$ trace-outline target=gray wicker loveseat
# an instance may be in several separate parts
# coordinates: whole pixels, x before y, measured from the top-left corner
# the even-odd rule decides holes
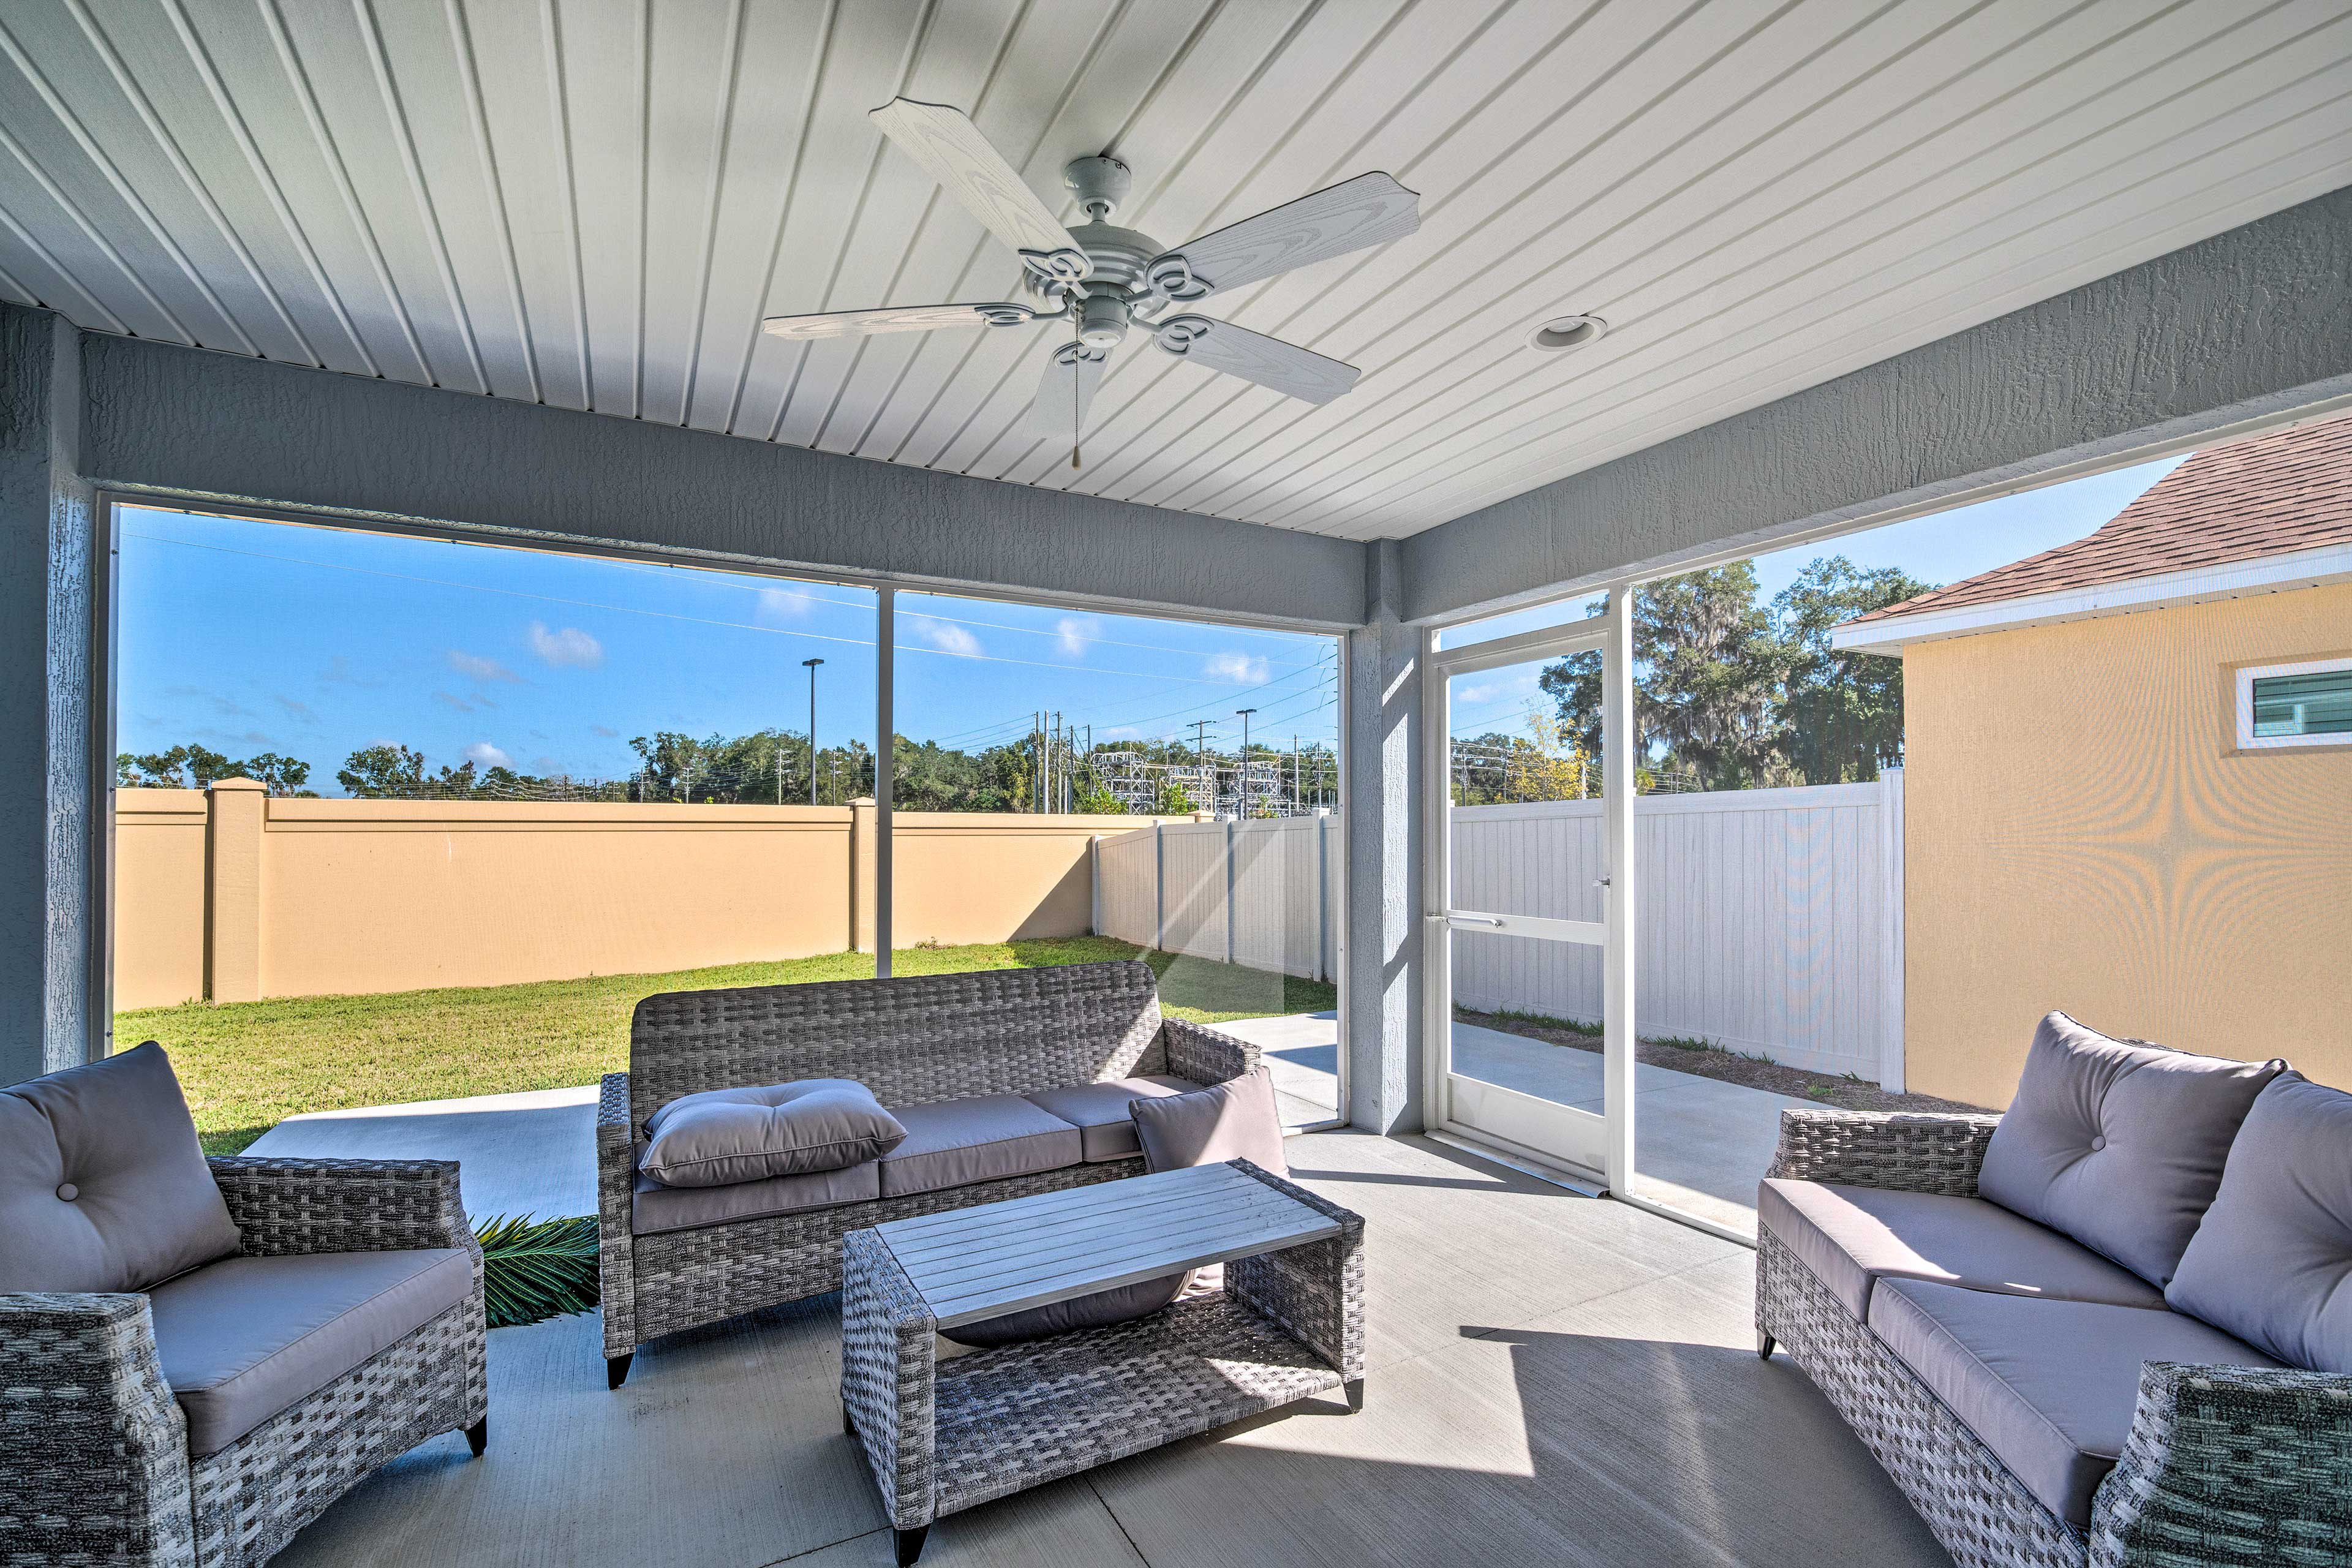
[[[463,1428],[477,1457],[488,1441],[482,1254],[465,1220],[456,1163],[204,1157],[169,1065],[154,1044],[0,1091],[0,1562],[24,1565],[104,1564],[110,1568],[244,1568],[262,1563],[368,1471],[431,1437]]]
[[[1961,1568],[2188,1568],[2191,1565],[2352,1566],[2352,1096],[2306,1081],[2280,1064],[2231,1064],[2106,1040],[2052,1014],[2008,1117],[1788,1110],[1760,1200],[1756,1320],[1761,1355],[1783,1345],[1871,1449]],[[2068,1033],[2097,1058],[2090,1075],[2035,1102],[2036,1065]],[[2237,1102],[2210,1116],[2178,1084],[2200,1075]]]
[[[840,1288],[843,1235],[909,1215],[940,1212],[1143,1173],[1127,1103],[1139,1093],[1168,1093],[1239,1078],[1257,1067],[1256,1047],[1216,1030],[1162,1016],[1150,967],[1134,961],[1026,970],[667,994],[645,998],[632,1018],[629,1072],[604,1079],[596,1125],[604,1333],[609,1386],[619,1387],[638,1346],[657,1337]],[[700,1188],[667,1188],[639,1172],[646,1124],[658,1109],[683,1095],[818,1078],[860,1081],[910,1130],[908,1140],[879,1160],[840,1170]]]

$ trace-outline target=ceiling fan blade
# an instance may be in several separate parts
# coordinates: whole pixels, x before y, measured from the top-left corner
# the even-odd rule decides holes
[[[1086,413],[1098,386],[1109,352],[1065,342],[1058,345],[1048,361],[1028,416],[1028,433],[1040,437],[1075,437],[1082,428]]]
[[[1255,383],[1289,396],[1322,405],[1349,391],[1360,374],[1359,368],[1298,346],[1219,321],[1189,313],[1170,318],[1157,324],[1154,340],[1156,346],[1190,363]]]
[[[871,111],[871,118],[895,144],[1020,256],[1024,265],[1043,278],[1074,282],[1089,275],[1092,264],[1047,206],[963,112],[951,107],[901,98]]]
[[[769,317],[762,321],[762,331],[790,341],[805,341],[959,327],[1022,325],[1038,319],[1041,313],[1026,306],[1004,301],[897,307],[805,315]]]
[[[1153,287],[1171,299],[1189,301],[1318,261],[1411,235],[1419,227],[1418,194],[1401,186],[1389,174],[1365,174],[1192,240],[1152,260],[1146,273]]]

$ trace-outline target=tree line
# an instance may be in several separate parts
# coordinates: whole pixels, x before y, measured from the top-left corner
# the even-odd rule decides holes
[[[1928,592],[1933,586],[1893,567],[1864,569],[1843,555],[1814,560],[1780,593],[1762,602],[1752,562],[1742,561],[1642,585],[1633,595],[1637,756],[1651,773],[1686,776],[1698,789],[1719,790],[1869,781],[1901,758],[1903,739],[1902,663],[1897,658],[1832,649],[1830,631],[1851,618]],[[1587,652],[1559,659],[1538,677],[1551,710],[1534,710],[1527,733],[1491,732],[1456,742],[1455,796],[1464,805],[1591,793],[1565,784],[1601,754],[1601,655]],[[1528,794],[1530,779],[1544,781],[1538,794]]]

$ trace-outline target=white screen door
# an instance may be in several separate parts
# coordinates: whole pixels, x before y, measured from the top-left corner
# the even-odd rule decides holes
[[[1618,660],[1616,618],[1608,613],[1570,626],[1430,651],[1425,678],[1427,836],[1424,874],[1432,1109],[1437,1127],[1622,1188],[1631,1172],[1631,1044],[1612,1024],[1631,1017],[1630,984],[1611,984],[1630,971],[1630,939],[1614,915],[1631,898],[1613,885],[1612,866],[1623,863],[1618,805],[1606,786]]]

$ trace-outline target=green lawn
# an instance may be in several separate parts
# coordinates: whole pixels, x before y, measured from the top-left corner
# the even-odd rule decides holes
[[[236,1153],[283,1117],[315,1110],[580,1085],[625,1067],[629,1019],[636,1000],[665,991],[865,978],[874,972],[870,954],[843,952],[797,960],[491,987],[308,997],[226,1005],[198,1003],[119,1014],[115,1022],[118,1047],[157,1039],[170,1051],[209,1154]],[[1113,939],[1089,937],[944,948],[924,947],[895,952],[894,973],[907,975],[1055,965],[1143,956],[1160,974],[1163,1008],[1195,1023],[1335,1007],[1333,986],[1137,947]]]

